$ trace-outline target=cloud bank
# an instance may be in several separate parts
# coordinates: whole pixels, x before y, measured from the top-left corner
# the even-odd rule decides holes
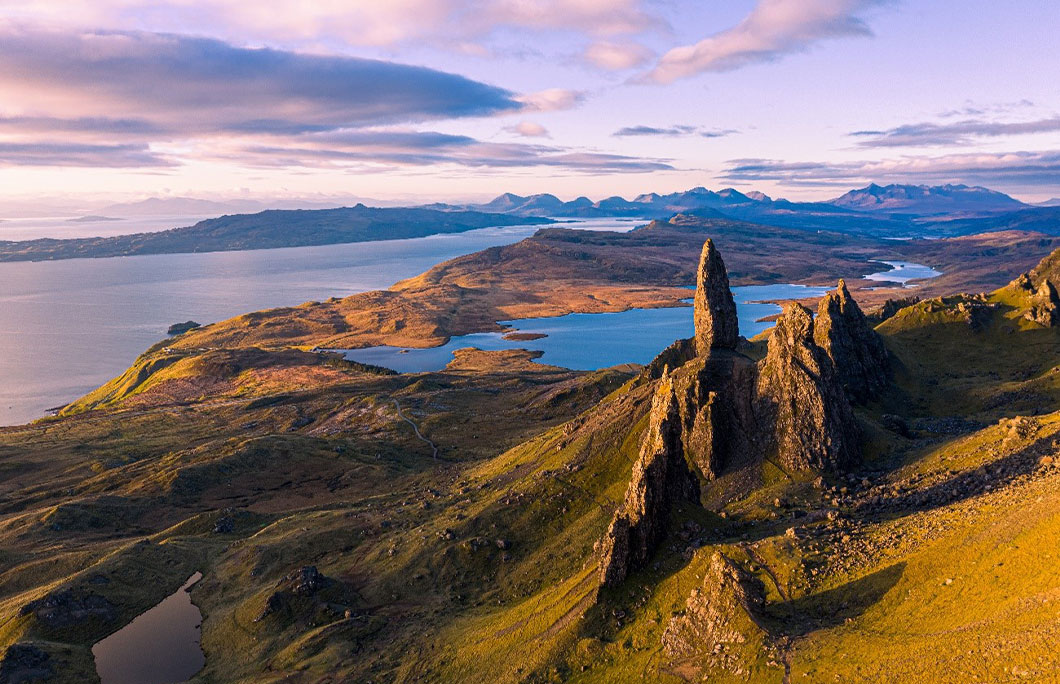
[[[58,110],[83,112],[81,121],[102,121],[114,112],[132,111],[162,129],[216,131],[285,130],[347,127],[489,115],[522,108],[510,91],[453,74],[390,62],[346,57],[311,55],[265,48],[248,49],[212,39],[139,32],[58,32],[12,27],[0,28],[0,85],[5,89],[7,107],[18,106],[27,118]]]
[[[622,128],[613,133],[613,137],[646,137],[650,136],[667,137],[676,137],[697,136],[707,138],[719,138],[738,133],[735,129],[705,129],[699,126],[687,125],[676,125],[668,127],[656,127],[644,125],[637,125]]]
[[[266,2],[231,0],[7,0],[3,3],[4,15],[26,21],[78,27],[103,25],[128,29],[177,30],[184,33],[225,38],[244,37],[283,45],[316,44],[323,40],[362,46],[391,46],[419,42],[458,46],[504,29],[576,31],[594,37],[636,33],[661,22],[642,7],[642,0],[273,0]]]
[[[792,186],[845,186],[870,182],[912,182],[929,184],[962,183],[999,187],[1046,187],[1060,185],[1060,150],[1049,151],[997,153],[967,153],[934,157],[910,156],[887,160],[836,162],[790,162],[766,159],[733,159],[720,176],[726,180],[743,182],[770,181]]]
[[[573,108],[583,99],[579,91],[555,89],[522,95],[455,74],[386,61],[237,46],[215,39],[131,31],[59,31],[0,24],[0,87],[7,97],[0,110],[0,165],[41,166],[169,167],[191,158],[262,167],[295,167],[453,164],[474,167],[556,167],[578,172],[641,172],[672,169],[670,162],[543,145],[486,143],[467,136],[408,129],[408,125],[527,112],[545,112]],[[538,124],[525,121],[512,127],[522,137],[547,137],[548,131]]]
[[[695,44],[673,48],[662,57],[646,78],[657,83],[668,83],[704,72],[730,71],[752,64],[776,60],[788,54],[805,51],[814,44],[827,39],[857,36],[872,36],[871,31],[860,15],[887,0],[759,0],[751,13],[736,26],[704,39]]]
[[[852,132],[851,136],[863,138],[857,145],[868,148],[923,146],[945,146],[973,144],[976,139],[996,137],[1060,132],[1060,117],[1052,117],[1033,121],[1021,122],[995,122],[979,120],[967,120],[948,124],[928,123],[909,124],[886,130],[869,130]]]

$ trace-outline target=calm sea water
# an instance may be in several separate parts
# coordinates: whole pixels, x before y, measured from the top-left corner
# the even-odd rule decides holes
[[[442,261],[489,247],[512,243],[532,235],[540,226],[515,226],[404,240],[266,250],[30,262],[0,263],[0,425],[18,424],[43,416],[47,409],[68,403],[122,372],[148,347],[164,337],[169,324],[190,319],[205,324],[255,310],[292,305],[389,287],[396,281],[417,275]],[[636,222],[609,220],[563,224],[567,227],[602,230],[629,231]]]
[[[0,222],[0,240],[29,240],[43,237],[68,239],[72,238],[105,237],[145,232],[155,232],[180,227],[191,226],[209,216],[163,215],[159,216],[133,217],[116,220],[83,220],[73,217],[3,218]]]
[[[446,345],[429,349],[410,349],[384,346],[345,351],[346,357],[352,360],[386,367],[401,372],[418,372],[440,370],[449,363],[455,350],[470,347],[486,350],[498,350],[520,348],[544,352],[537,362],[581,370],[593,370],[625,363],[647,363],[676,339],[692,337],[694,331],[692,307],[681,308],[633,309],[623,312],[595,314],[570,314],[565,316],[500,322],[515,327],[519,332],[545,334],[545,338],[523,341],[505,340],[501,333],[481,333],[452,338]],[[736,287],[732,290],[737,306],[741,334],[750,339],[773,324],[758,320],[780,312],[780,306],[760,300],[809,298],[824,295],[828,288],[786,284]]]

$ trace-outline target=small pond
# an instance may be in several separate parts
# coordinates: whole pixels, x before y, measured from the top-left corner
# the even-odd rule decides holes
[[[186,681],[197,673],[205,665],[205,657],[200,646],[202,614],[191,601],[190,588],[203,577],[201,573],[195,572],[180,589],[118,631],[95,644],[92,649],[98,674],[103,684],[175,684]]]

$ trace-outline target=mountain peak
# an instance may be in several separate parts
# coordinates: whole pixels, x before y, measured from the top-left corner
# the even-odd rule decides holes
[[[947,213],[1007,211],[1025,207],[1023,203],[1005,194],[982,187],[959,184],[950,184],[935,186],[903,184],[892,184],[884,186],[871,182],[867,187],[849,191],[843,195],[828,202],[834,206],[861,211],[874,211],[925,215]]]

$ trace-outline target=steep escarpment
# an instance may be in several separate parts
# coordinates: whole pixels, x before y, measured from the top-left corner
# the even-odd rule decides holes
[[[728,473],[746,471],[754,483],[753,471],[766,459],[790,471],[838,472],[858,461],[859,431],[847,392],[862,402],[880,391],[887,380],[887,352],[843,283],[821,303],[817,330],[810,310],[792,303],[778,320],[769,342],[765,359],[757,363],[738,351],[738,320],[722,257],[710,239],[703,246],[697,281],[694,341],[678,341],[644,371],[649,379],[659,378],[652,416],[626,495],[599,547],[601,584],[613,586],[647,563],[665,535],[670,515],[678,502],[700,502],[699,488],[690,495],[688,482],[704,487]],[[851,365],[840,371],[837,364]]]

